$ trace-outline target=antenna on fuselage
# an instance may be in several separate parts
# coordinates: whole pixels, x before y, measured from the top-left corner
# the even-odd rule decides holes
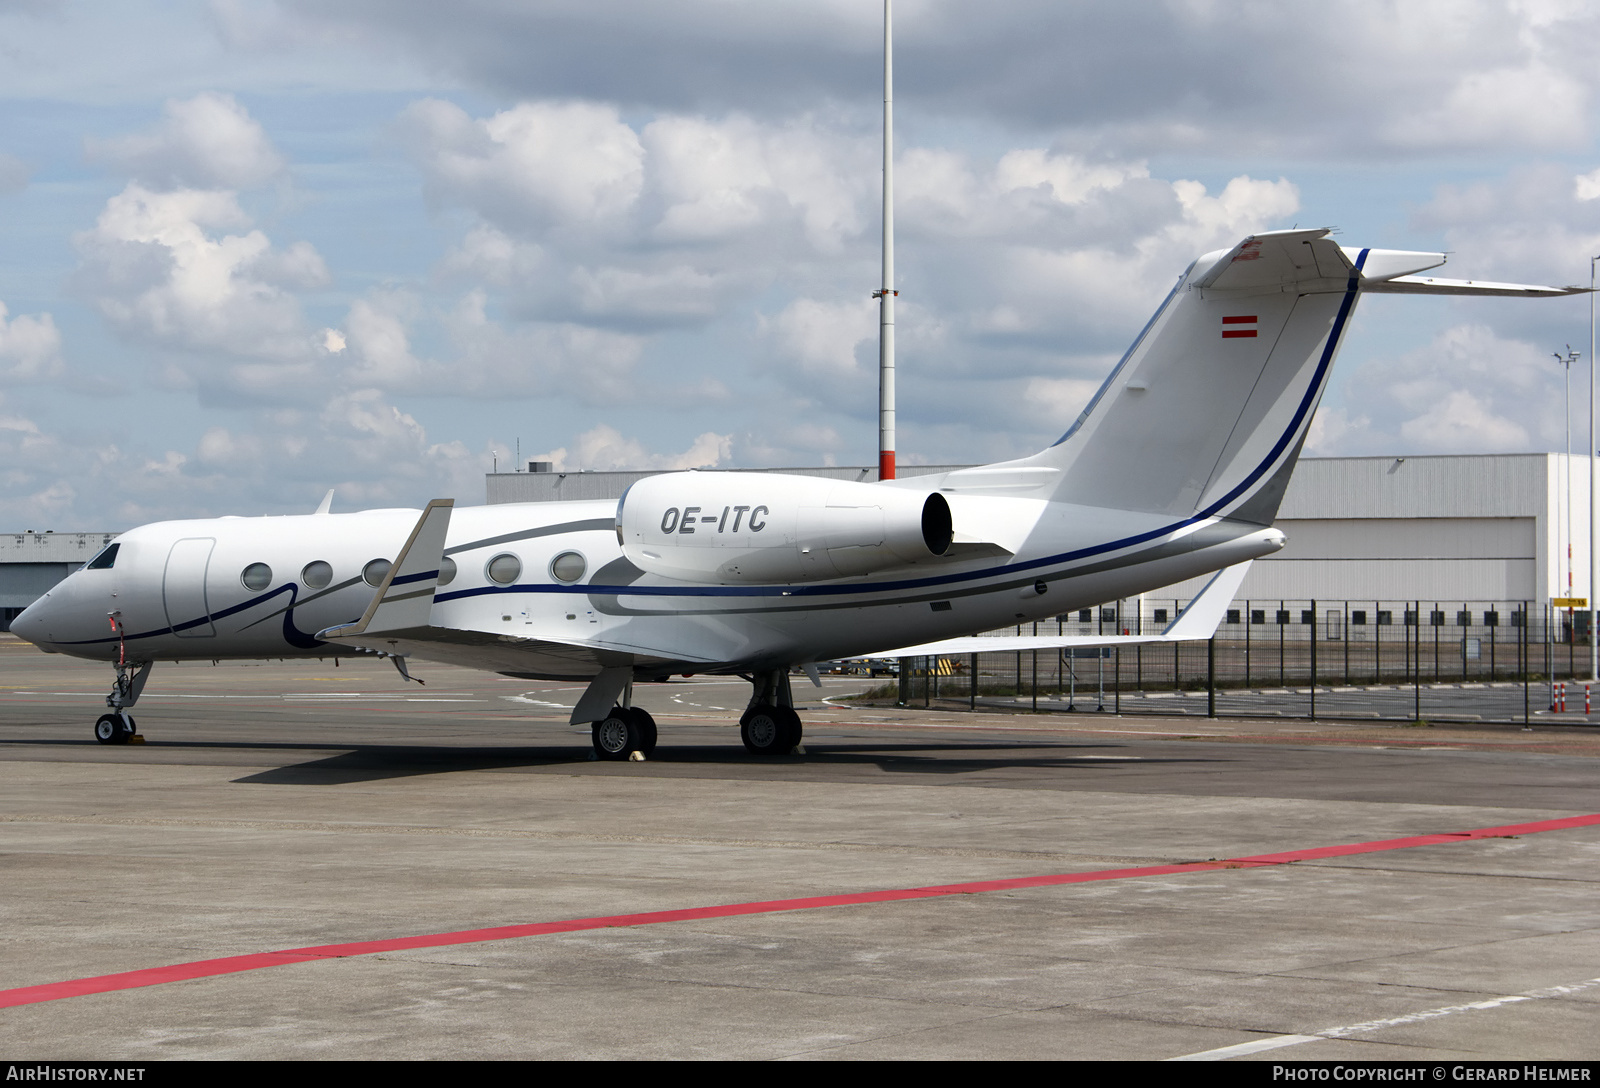
[[[892,0],[884,0],[884,81],[883,136],[882,253],[882,287],[872,296],[880,300],[880,337],[879,480],[895,479],[895,394],[894,299],[897,293],[894,289],[892,131]]]

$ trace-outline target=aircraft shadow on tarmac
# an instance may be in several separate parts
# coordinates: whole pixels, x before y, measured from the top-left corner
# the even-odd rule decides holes
[[[591,769],[596,772],[656,772],[665,774],[715,766],[733,777],[790,778],[817,771],[858,769],[900,775],[961,775],[1000,770],[1092,770],[1106,772],[1155,764],[1206,764],[1231,761],[1210,757],[1116,759],[1089,750],[1109,747],[1104,745],[1029,745],[1012,750],[974,744],[831,744],[809,747],[805,756],[758,761],[732,746],[676,746],[660,748],[645,764],[594,761],[585,747],[542,747],[457,748],[393,745],[342,747],[334,755],[254,773],[233,780],[243,784],[337,785],[432,774],[492,770]]]

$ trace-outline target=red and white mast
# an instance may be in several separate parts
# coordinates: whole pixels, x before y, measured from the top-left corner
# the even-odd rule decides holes
[[[892,97],[892,0],[884,0],[883,188],[882,197],[882,286],[873,296],[880,300],[880,337],[879,480],[892,480],[896,477],[894,309],[894,297],[893,196]]]

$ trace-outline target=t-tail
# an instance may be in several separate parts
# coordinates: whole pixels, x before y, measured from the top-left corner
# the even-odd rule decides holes
[[[1139,511],[1185,520],[1215,516],[1266,526],[1274,519],[1360,294],[1364,292],[1533,296],[1577,293],[1581,289],[1445,280],[1415,275],[1445,262],[1445,254],[1344,248],[1318,229],[1277,231],[1253,235],[1230,249],[1205,255],[1192,264],[1074,423],[1056,444],[1035,456],[977,471],[1055,469],[1052,499],[1086,506]]]

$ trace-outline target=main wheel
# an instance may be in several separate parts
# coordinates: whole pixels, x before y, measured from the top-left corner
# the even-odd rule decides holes
[[[640,707],[628,707],[622,712],[631,718],[636,732],[637,750],[647,757],[653,755],[657,742],[657,727],[651,715]]]
[[[133,720],[120,714],[108,713],[100,716],[95,723],[94,732],[96,740],[103,744],[127,744],[135,730]]]
[[[643,750],[641,728],[631,708],[627,709],[617,707],[604,719],[592,724],[592,740],[597,757],[602,760],[619,761],[628,759],[630,751]]]
[[[766,757],[788,754],[799,742],[802,727],[798,715],[791,709],[760,704],[747,711],[741,720],[741,738],[748,751],[755,755]]]

